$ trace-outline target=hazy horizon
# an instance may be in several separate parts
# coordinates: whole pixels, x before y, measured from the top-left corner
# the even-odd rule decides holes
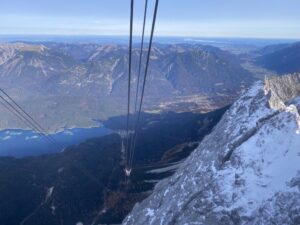
[[[300,2],[295,0],[289,0],[284,2],[279,0],[265,0],[263,3],[258,0],[247,2],[236,0],[230,0],[225,3],[220,0],[216,0],[208,2],[203,2],[196,0],[178,1],[180,0],[161,0],[159,7],[155,36],[197,37],[246,38],[300,39],[300,14],[297,12],[300,7]],[[17,35],[85,35],[89,36],[98,35],[127,35],[129,31],[129,11],[130,1],[119,0],[101,1],[91,0],[88,2],[83,2],[79,0],[70,0],[62,1],[54,0],[41,2],[37,0],[29,0],[25,2],[20,0],[6,0],[1,4],[0,13],[0,34]],[[139,35],[141,31],[143,12],[143,5],[144,1],[135,1],[134,28],[134,34]],[[149,31],[149,27],[152,15],[154,1],[149,1],[147,34]]]

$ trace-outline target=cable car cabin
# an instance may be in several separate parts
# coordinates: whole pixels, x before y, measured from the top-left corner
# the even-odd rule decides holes
[[[126,176],[129,177],[132,171],[132,168],[125,167],[124,171]]]

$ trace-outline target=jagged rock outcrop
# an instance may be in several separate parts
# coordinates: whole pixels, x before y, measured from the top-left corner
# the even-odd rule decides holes
[[[297,132],[298,126],[293,110],[298,111],[300,101],[296,94],[285,91],[289,84],[293,84],[292,78],[282,78],[289,81],[275,82],[268,80],[265,89],[262,83],[258,82],[242,96],[227,112],[211,134],[207,136],[173,176],[157,184],[152,195],[136,206],[123,222],[124,225],[135,224],[188,225],[192,224],[205,225],[261,225],[278,224],[295,225],[300,223],[300,136]],[[280,109],[274,108],[270,99],[270,92],[275,91],[274,87],[279,88],[275,92],[283,102],[291,102],[295,106],[292,111],[290,105]],[[263,88],[269,93],[265,96]]]
[[[269,94],[270,96],[269,102],[270,106],[271,107],[277,109],[285,109],[285,103],[290,100],[296,98],[294,97],[300,96],[300,74],[288,74],[288,75],[266,78],[265,80],[265,84],[264,88],[265,94]]]
[[[292,113],[295,115],[298,126],[298,132],[300,132],[300,120],[299,109],[297,108],[297,104],[292,104],[300,100],[296,97],[300,96],[300,74],[289,74],[279,77],[274,77],[266,78],[265,81],[264,90],[266,95],[269,95],[269,106],[276,110],[284,110]]]

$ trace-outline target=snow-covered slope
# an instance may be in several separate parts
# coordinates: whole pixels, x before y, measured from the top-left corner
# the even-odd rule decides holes
[[[122,223],[128,225],[136,224],[171,225],[175,224],[182,225],[202,224],[209,225],[236,225],[240,224],[255,225],[283,224],[300,225],[300,153],[299,114],[300,99],[294,94],[283,100],[283,104],[280,109],[272,107],[271,96],[279,94],[270,85],[266,87],[259,81],[235,103],[212,132],[189,157],[172,177],[161,182],[157,185],[152,195],[136,206]]]

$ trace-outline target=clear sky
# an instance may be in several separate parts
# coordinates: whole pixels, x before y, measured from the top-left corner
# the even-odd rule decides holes
[[[160,0],[156,31],[156,35],[167,36],[187,36],[210,37],[249,37],[272,38],[300,38],[300,0]],[[128,35],[130,0],[1,0],[0,5],[0,34],[48,34],[71,35]],[[135,0],[135,34],[140,34],[141,30],[141,24],[144,0]],[[150,21],[153,11],[154,0],[149,0],[150,4],[148,21]]]

